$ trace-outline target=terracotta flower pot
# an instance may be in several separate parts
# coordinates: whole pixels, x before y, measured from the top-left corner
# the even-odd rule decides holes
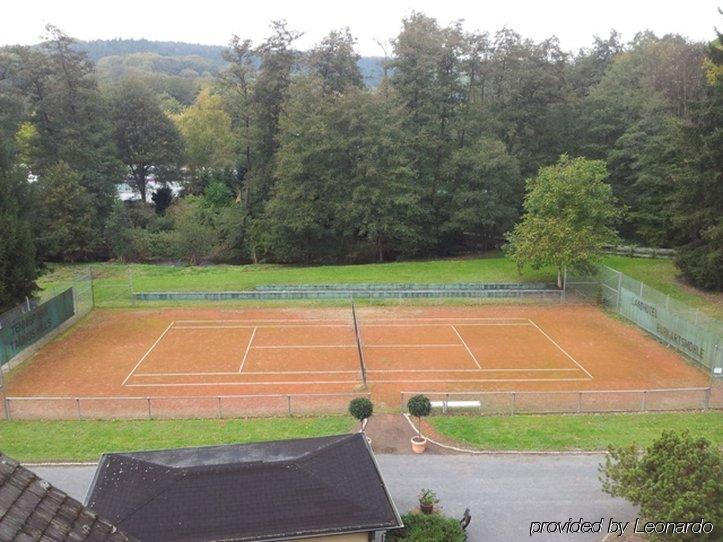
[[[424,453],[426,449],[427,439],[424,437],[415,436],[411,438],[412,448],[413,452],[419,454]]]
[[[422,513],[427,514],[432,514],[434,510],[434,504],[426,504],[420,503],[420,509]]]

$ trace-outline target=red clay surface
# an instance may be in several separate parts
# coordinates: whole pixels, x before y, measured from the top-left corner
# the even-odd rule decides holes
[[[360,362],[350,310],[336,309],[155,309],[151,310],[97,310],[12,373],[7,380],[6,396],[85,397],[168,397],[271,394],[348,393],[361,390]],[[592,306],[542,306],[518,306],[357,308],[369,389],[377,404],[398,408],[401,391],[448,392],[506,390],[527,391],[630,390],[708,386],[708,375],[632,326],[622,323]],[[252,403],[262,410],[260,399]]]

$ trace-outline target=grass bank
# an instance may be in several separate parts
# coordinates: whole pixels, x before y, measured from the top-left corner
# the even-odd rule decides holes
[[[216,291],[252,289],[260,285],[285,284],[354,283],[443,283],[466,282],[554,282],[555,274],[552,268],[536,270],[527,267],[520,276],[514,263],[500,253],[490,253],[486,257],[355,265],[296,266],[270,264],[248,265],[175,266],[170,265],[97,263],[92,264],[96,305],[100,307],[129,307],[131,286],[134,291]],[[723,318],[723,294],[704,293],[683,284],[677,279],[677,270],[671,260],[642,259],[609,255],[604,258],[604,263],[715,317]],[[84,266],[52,264],[38,282],[42,289],[59,288]]]
[[[520,415],[499,417],[477,416],[437,416],[426,419],[437,432],[469,447],[486,450],[546,451],[575,450],[593,451],[606,449],[608,445],[622,446],[636,443],[640,446],[647,446],[665,430],[689,430],[692,434],[702,436],[719,446],[723,446],[723,418],[720,412],[700,413],[597,414],[593,415]]]
[[[18,460],[28,462],[57,461],[96,461],[102,452],[137,450],[238,443],[331,435],[352,432],[356,426],[351,417],[332,416],[311,418],[275,418],[219,420],[150,420],[126,421],[0,421],[0,450]]]

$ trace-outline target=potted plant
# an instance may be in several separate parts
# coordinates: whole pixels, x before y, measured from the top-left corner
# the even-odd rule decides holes
[[[435,492],[429,489],[422,489],[419,496],[419,500],[420,510],[425,514],[432,514],[434,510],[434,505],[439,502]]]
[[[363,397],[357,397],[359,398],[352,399],[349,404],[348,410],[351,415],[360,422],[360,432],[364,434],[365,422],[373,413],[373,404],[370,399]],[[371,439],[366,437],[368,442],[371,443]]]
[[[427,439],[421,435],[421,418],[429,415],[431,411],[431,401],[424,395],[415,395],[408,400],[407,407],[410,415],[415,416],[418,421],[418,434],[411,439],[413,453],[423,453],[426,449]]]

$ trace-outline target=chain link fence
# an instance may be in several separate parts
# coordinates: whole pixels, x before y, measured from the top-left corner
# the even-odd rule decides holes
[[[2,370],[24,359],[27,353],[31,353],[77,320],[91,311],[94,305],[91,269],[89,269],[60,283],[56,283],[52,289],[43,291],[35,298],[26,298],[26,301],[0,315],[0,386],[2,383]]]
[[[565,298],[579,298],[596,301],[639,327],[708,369],[716,376],[723,376],[723,323],[627,275],[621,272],[606,266],[600,266],[595,273],[578,275],[566,274]]]
[[[615,412],[628,413],[675,411],[701,411],[723,409],[723,385],[718,384],[703,388],[656,389],[642,390],[596,390],[574,391],[499,391],[477,392],[401,392],[401,412],[407,412],[407,402],[413,395],[425,394],[433,404],[433,413],[446,414],[450,413],[491,415],[611,413]]]
[[[185,396],[128,397],[5,397],[2,403],[2,414],[6,420],[89,420],[112,419],[192,419],[298,416],[345,414],[350,400],[359,397],[370,397],[370,393],[341,393],[337,394],[284,394],[250,395]]]

